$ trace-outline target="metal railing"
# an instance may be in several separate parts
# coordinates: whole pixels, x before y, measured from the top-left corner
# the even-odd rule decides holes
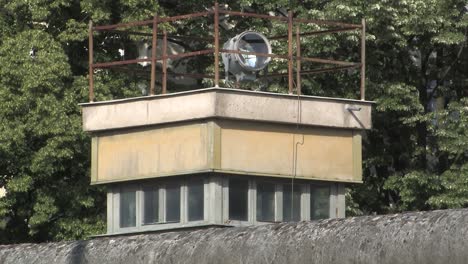
[[[287,73],[272,73],[263,77],[288,76],[288,90],[291,95],[294,91],[293,63],[296,59],[296,91],[299,96],[301,92],[301,75],[344,70],[354,68],[360,68],[360,99],[365,101],[365,34],[366,24],[363,18],[361,24],[352,24],[333,21],[293,18],[293,14],[290,10],[287,17],[266,15],[225,10],[221,10],[216,2],[213,9],[209,11],[169,17],[159,17],[156,13],[152,20],[139,21],[109,25],[94,26],[91,20],[89,24],[89,101],[93,102],[95,98],[94,93],[94,69],[147,62],[151,62],[151,78],[149,95],[155,95],[156,73],[156,61],[162,61],[162,83],[161,94],[167,93],[167,60],[210,54],[214,54],[214,75],[191,73],[174,73],[174,75],[198,78],[213,78],[215,87],[219,87],[219,59],[220,53],[231,53],[269,57],[288,61],[288,68]],[[274,20],[288,24],[288,35],[274,36],[270,40],[288,39],[288,54],[262,53],[220,49],[219,36],[219,14],[233,16],[250,17],[262,19]],[[152,51],[151,58],[126,60],[98,63],[94,63],[94,50],[93,38],[94,32],[105,31],[149,36],[149,33],[121,30],[117,30],[136,26],[152,26]],[[162,55],[158,57],[156,52],[158,33],[158,25],[162,23],[209,16],[214,15],[214,38],[201,38],[197,36],[171,36],[172,38],[214,41],[214,49],[207,49],[176,54],[167,54],[167,31],[163,31],[163,40]],[[319,58],[301,57],[300,37],[310,36],[350,31],[361,30],[361,40],[360,63]],[[300,24],[312,24],[337,27],[338,28],[300,33]],[[335,65],[335,67],[301,71],[301,61]],[[296,23],[296,56],[293,55],[293,28]]]

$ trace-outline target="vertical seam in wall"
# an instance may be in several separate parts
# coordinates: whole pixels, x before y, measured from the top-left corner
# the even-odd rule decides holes
[[[353,144],[352,145],[352,150],[353,170],[353,180],[362,180],[362,151],[361,134],[359,131],[353,130],[352,139]]]
[[[91,152],[91,183],[96,182],[98,182],[98,156],[99,142],[99,138],[98,136],[94,136],[92,137]]]

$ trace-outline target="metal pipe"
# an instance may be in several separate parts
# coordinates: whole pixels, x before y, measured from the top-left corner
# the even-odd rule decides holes
[[[157,42],[158,19],[158,15],[156,13],[153,18],[152,40],[152,47],[151,68],[151,74],[150,95],[154,95],[155,93],[156,74],[156,70]]]
[[[360,66],[360,64],[356,64],[358,65],[345,66],[341,66],[329,68],[316,69],[312,70],[302,70],[300,73],[301,76],[306,75],[322,73],[349,69],[356,68]],[[275,77],[283,77],[288,75],[288,73],[286,72],[284,73],[277,73],[269,74],[262,76],[262,78]]]
[[[332,29],[326,30],[316,31],[301,33],[300,36],[308,36],[325,34],[336,33],[348,31],[353,31],[360,28],[356,27],[348,27],[346,28]],[[273,40],[284,39],[288,37],[288,35],[277,35],[279,36],[274,36],[269,38],[269,40]]]
[[[292,44],[293,40],[293,15],[291,10],[289,11],[288,12],[288,88],[289,94],[292,94],[293,92],[293,48]]]
[[[221,14],[225,14],[235,16],[252,17],[257,18],[274,20],[283,21],[288,21],[288,18],[284,17],[276,16],[264,15],[253,13],[249,13],[233,11],[221,10],[218,12]]]
[[[203,50],[188,52],[184,53],[174,54],[167,55],[167,58],[171,59],[175,59],[182,58],[190,57],[207,54],[213,53],[215,51],[212,49],[205,49],[207,50]]]
[[[307,19],[297,18],[293,20],[295,23],[299,23],[323,25],[333,26],[346,27],[350,27],[361,28],[362,26],[363,25],[356,24],[344,23],[335,21],[321,20]]]
[[[300,95],[301,95],[301,60],[296,60],[296,86],[297,94]],[[297,58],[300,58],[301,57],[301,53],[300,34],[300,29],[299,24],[296,28],[296,54]]]
[[[89,22],[88,42],[89,48],[88,46],[89,64],[89,101],[92,102],[94,101],[94,78],[93,73],[94,75],[93,62],[93,35],[93,23],[91,19]]]
[[[153,60],[150,58],[146,59],[137,59],[118,61],[109,62],[99,63],[92,64],[93,68],[105,68],[117,65],[122,65],[133,64],[141,62],[150,62]]]
[[[361,77],[360,90],[360,94],[361,100],[365,100],[365,62],[366,58],[365,49],[366,42],[365,38],[366,30],[366,23],[364,17],[362,20],[362,24],[361,43]]]
[[[215,2],[214,13],[214,44],[215,48],[214,55],[214,66],[215,76],[214,83],[215,87],[219,87],[219,6],[218,2]]]
[[[298,58],[297,57],[294,59],[298,59],[304,61],[314,62],[324,64],[329,64],[338,65],[349,66],[353,65],[360,64],[360,63],[351,62],[334,60],[327,59],[313,58],[304,57]]]
[[[143,62],[152,62],[152,58],[147,58],[149,59],[137,59],[118,61],[106,62],[102,63],[98,63],[91,65],[95,68],[105,68],[114,66],[118,65],[122,65],[133,64]],[[191,52],[175,54],[167,55],[168,60],[169,59],[182,58],[189,57],[206,54],[213,53],[213,49],[206,49],[208,50],[203,50]],[[163,60],[163,57],[156,57],[155,59],[156,61]]]
[[[288,56],[286,55],[279,55],[266,53],[250,52],[242,51],[238,50],[222,49],[219,51],[222,53],[230,53],[237,54],[252,55],[262,57],[267,57],[284,59],[288,59]]]
[[[209,15],[213,13],[212,11],[208,11],[204,12],[194,13],[182,15],[169,17],[160,18],[160,21],[163,22],[170,22],[178,20],[189,19],[205,16]]]
[[[162,83],[162,94],[165,94],[167,91],[167,34],[166,30],[164,30],[163,47],[163,57],[162,66],[163,76]]]
[[[148,25],[152,23],[153,23],[153,19],[151,20],[137,21],[125,23],[122,23],[110,25],[96,26],[92,28],[97,31],[103,31],[118,28],[126,27],[139,26]]]

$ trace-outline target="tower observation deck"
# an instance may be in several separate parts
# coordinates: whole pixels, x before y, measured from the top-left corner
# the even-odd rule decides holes
[[[108,234],[112,234],[215,225],[237,226],[263,224],[273,222],[309,220],[333,217],[344,217],[346,184],[360,183],[362,179],[362,131],[371,128],[371,109],[373,102],[365,100],[364,47],[365,24],[349,24],[318,20],[295,19],[290,11],[288,17],[282,17],[230,11],[220,8],[216,3],[213,9],[205,12],[179,16],[162,18],[155,15],[152,20],[122,24],[99,26],[90,25],[90,102],[81,104],[83,117],[83,129],[92,136],[91,173],[91,184],[103,184],[108,186],[107,204]],[[221,49],[219,42],[219,15],[271,19],[288,25],[288,34],[284,37],[288,45],[288,54],[283,55],[243,49]],[[289,70],[285,73],[273,73],[263,72],[263,76],[285,76],[288,81],[287,94],[231,88],[220,80],[219,57],[224,53],[250,56],[244,62],[250,65],[254,59],[267,57],[286,61]],[[94,32],[145,25],[152,26],[152,43],[151,56],[134,60],[100,63],[95,63],[93,56],[93,36]],[[143,62],[151,65],[149,94],[145,96],[95,102],[93,75],[97,69]],[[361,62],[357,63],[315,58],[300,57],[300,37],[360,29],[362,33]],[[163,33],[162,48],[158,49],[158,24],[193,18],[213,16],[213,48],[172,54],[168,52],[167,32]],[[301,91],[301,75],[357,68],[361,71],[360,99],[348,99],[303,95]],[[213,74],[185,74],[192,78],[213,78],[213,87],[203,88],[198,87],[182,92],[169,92],[167,65],[169,60],[214,54]],[[326,31],[300,32],[300,24],[314,23],[334,27]],[[333,66],[325,69],[301,71],[301,64],[304,60]],[[293,29],[296,25],[295,54],[293,48]],[[253,78],[261,73],[250,72],[248,78]],[[162,73],[158,80],[158,67]]]

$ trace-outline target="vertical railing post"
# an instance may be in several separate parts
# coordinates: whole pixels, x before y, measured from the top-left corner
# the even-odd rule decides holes
[[[89,101],[92,102],[94,101],[94,78],[93,73],[94,75],[93,63],[94,59],[93,58],[93,45],[94,47],[93,40],[93,23],[90,19],[89,24],[89,34],[88,38],[89,44],[88,50],[89,60]]]
[[[361,100],[365,100],[365,73],[366,49],[365,51],[366,42],[365,38],[366,32],[366,23],[364,17],[362,20],[361,40],[361,64],[360,75],[361,79],[360,88],[360,94]]]
[[[164,30],[163,41],[163,49],[162,60],[163,58],[162,65],[163,74],[162,79],[162,94],[166,94],[167,90],[167,34],[166,30]]]
[[[300,34],[300,28],[299,24],[296,28],[296,58],[296,80],[297,94],[300,95],[301,95],[301,51]]]
[[[288,11],[288,88],[289,94],[293,94],[293,62],[292,58],[293,54],[293,31],[293,15],[292,10]]]
[[[215,2],[214,11],[214,62],[215,66],[214,64],[215,77],[214,81],[215,87],[219,87],[219,6],[218,2]]]
[[[150,95],[154,95],[155,94],[156,74],[156,67],[157,57],[156,59],[157,53],[157,37],[158,21],[158,17],[156,13],[153,18],[152,39],[152,45],[151,66],[151,74]]]

